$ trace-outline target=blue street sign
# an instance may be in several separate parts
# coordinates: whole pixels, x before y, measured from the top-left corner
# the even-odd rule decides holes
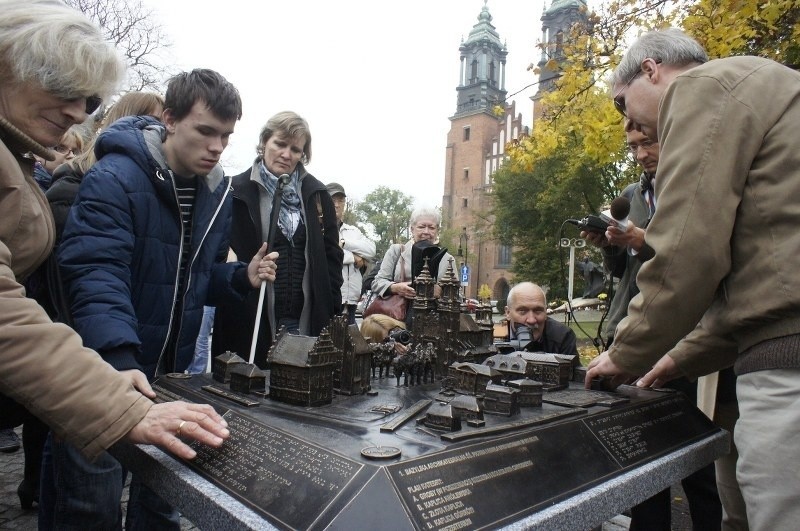
[[[468,265],[463,265],[460,270],[461,282],[462,286],[466,286],[469,283],[470,269]]]

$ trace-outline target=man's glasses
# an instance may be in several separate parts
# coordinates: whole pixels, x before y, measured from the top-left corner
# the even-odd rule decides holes
[[[622,92],[631,85],[631,84],[637,77],[644,72],[640,69],[637,73],[632,76],[628,81],[616,94],[613,99],[614,105],[617,110],[623,117],[627,117],[626,112],[626,104],[625,99],[622,95]]]
[[[640,66],[640,70],[630,78],[627,82],[614,96],[613,101],[616,109],[622,116],[627,118],[626,109],[626,103],[625,99],[622,95],[623,91],[630,86],[635,79],[644,72]],[[661,64],[661,59],[649,59],[654,61],[656,65],[657,64]]]
[[[651,148],[655,143],[654,141],[646,140],[638,144],[632,143],[627,146],[629,153],[635,157],[637,155],[640,148],[646,150]]]

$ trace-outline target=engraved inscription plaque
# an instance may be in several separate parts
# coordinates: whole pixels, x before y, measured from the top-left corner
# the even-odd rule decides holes
[[[199,453],[188,465],[253,508],[290,529],[308,529],[319,515],[339,496],[362,468],[361,464],[230,410],[224,416],[229,425],[231,436],[218,450],[195,443],[191,446]]]
[[[579,489],[613,473],[620,468],[603,452],[593,452],[597,447],[590,432],[574,423],[552,426],[440,453],[387,467],[406,508],[418,529],[432,530],[495,527],[518,519],[556,501],[575,493]]]
[[[588,418],[585,422],[608,452],[624,467],[651,458],[657,457],[680,444],[687,444],[709,432],[709,420],[695,408],[691,408],[684,395],[665,395],[665,400],[649,402],[625,409],[611,411]]]

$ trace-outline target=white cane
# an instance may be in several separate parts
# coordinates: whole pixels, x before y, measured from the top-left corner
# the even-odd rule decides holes
[[[257,309],[250,353],[249,358],[249,363],[253,364],[257,345],[261,319],[263,311],[263,306],[266,290],[266,280],[261,280],[260,290]]]
[[[274,243],[275,231],[278,220],[278,216],[281,204],[281,198],[284,186],[289,182],[290,178],[289,174],[282,174],[278,179],[272,207],[271,218],[271,222],[268,231],[267,248],[267,252],[270,252]],[[259,297],[251,345],[250,353],[248,363],[254,364],[255,353],[257,346],[266,290],[266,280],[261,280]]]

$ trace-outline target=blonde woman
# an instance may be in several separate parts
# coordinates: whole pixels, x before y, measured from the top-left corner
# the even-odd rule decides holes
[[[51,149],[54,156],[53,161],[37,155],[34,155],[36,162],[34,169],[34,177],[41,188],[45,191],[52,185],[54,171],[61,165],[73,159],[82,153],[84,148],[84,139],[78,131],[77,126],[73,126],[62,136],[58,144]]]
[[[57,241],[59,241],[70,208],[73,203],[84,175],[96,161],[94,146],[97,136],[96,136],[81,153],[67,160],[54,171],[52,183],[47,191],[46,196],[50,204],[56,226]],[[160,94],[147,92],[128,92],[122,96],[108,109],[97,135],[118,119],[128,116],[150,115],[160,119],[163,109],[164,99]]]

